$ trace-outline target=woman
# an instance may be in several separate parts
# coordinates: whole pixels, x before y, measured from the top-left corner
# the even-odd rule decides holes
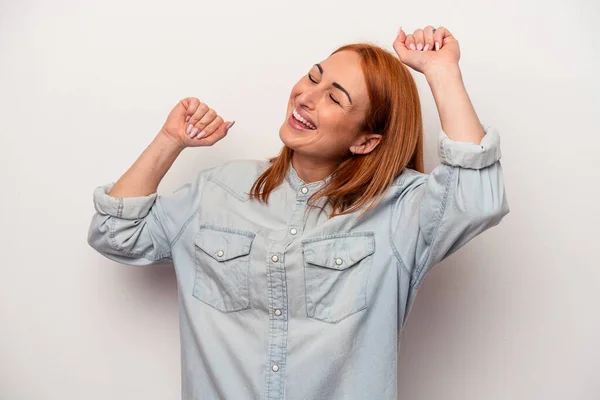
[[[396,399],[398,337],[418,288],[429,270],[478,234],[495,225],[509,212],[504,191],[498,132],[481,126],[462,83],[458,43],[447,29],[428,26],[407,36],[401,28],[393,46],[399,58],[376,46],[361,43],[343,47],[313,67],[293,87],[279,135],[285,146],[278,156],[268,161],[234,161],[200,172],[196,180],[167,197],[155,194],[159,183],[179,153],[186,147],[210,146],[224,137],[232,125],[196,98],[185,98],[174,108],[154,141],[118,182],[98,187],[94,193],[96,211],[89,230],[89,244],[109,259],[139,267],[171,260],[175,267],[179,293],[183,399]],[[441,163],[429,176],[423,173],[421,110],[415,84],[405,64],[425,75],[434,95],[442,125],[439,144]]]

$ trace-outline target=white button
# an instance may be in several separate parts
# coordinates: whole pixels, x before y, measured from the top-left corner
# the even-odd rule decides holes
[[[277,262],[279,259],[277,255],[273,255],[272,258],[271,258],[273,262]]]
[[[277,309],[276,309],[274,313],[275,313],[276,316],[280,316],[281,314],[281,310]]]
[[[290,230],[290,232],[292,235],[296,235],[297,233],[297,229],[293,228]]]
[[[221,250],[219,251],[218,251],[217,255],[218,257],[222,257],[224,254],[225,253]]]
[[[305,194],[308,192],[308,188],[304,187],[301,189],[301,191],[304,195]]]
[[[272,370],[275,372],[277,372],[279,370],[279,366],[275,364],[275,365],[272,366]]]
[[[338,257],[335,261],[335,262],[337,265],[341,265],[343,262],[343,260],[339,258]]]

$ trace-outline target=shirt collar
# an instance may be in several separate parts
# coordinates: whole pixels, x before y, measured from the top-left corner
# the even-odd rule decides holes
[[[292,164],[290,160],[288,171],[286,175],[286,179],[292,188],[297,191],[305,187],[311,191],[309,192],[314,192],[322,187],[328,183],[331,179],[331,174],[322,180],[314,182],[308,183],[304,182],[298,175]]]

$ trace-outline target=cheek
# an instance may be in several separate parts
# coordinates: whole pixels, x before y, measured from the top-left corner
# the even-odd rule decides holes
[[[303,85],[301,81],[299,81],[293,86],[291,92],[291,96],[289,97],[294,98],[298,96],[298,95],[302,93],[303,89],[302,90]]]
[[[347,132],[349,128],[349,123],[348,116],[337,110],[333,106],[327,105],[322,106],[319,114],[320,126],[326,128],[334,133]]]

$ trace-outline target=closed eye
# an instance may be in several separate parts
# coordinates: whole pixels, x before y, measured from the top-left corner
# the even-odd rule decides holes
[[[331,94],[329,96],[333,102],[339,105],[340,105],[340,101],[339,103]],[[315,81],[310,74],[308,74],[309,80],[314,83],[316,84],[319,83]]]

